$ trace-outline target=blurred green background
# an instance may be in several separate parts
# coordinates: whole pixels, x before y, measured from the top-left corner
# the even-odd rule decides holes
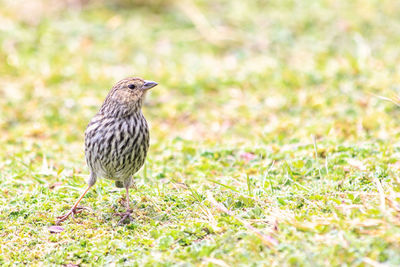
[[[99,264],[113,263],[170,265],[181,263],[208,266],[247,264],[265,265],[349,265],[360,266],[384,263],[394,266],[400,264],[399,195],[399,110],[397,106],[400,81],[400,1],[355,0],[207,1],[148,0],[84,1],[38,1],[0,0],[0,226],[1,232],[0,263]],[[138,175],[138,190],[133,198],[139,212],[137,222],[119,228],[110,214],[117,209],[121,194],[107,181],[102,181],[83,201],[100,216],[81,215],[77,221],[64,224],[67,230],[57,235],[48,234],[47,227],[54,223],[54,218],[67,209],[83,187],[88,172],[84,162],[83,135],[86,126],[115,82],[128,76],[137,76],[160,83],[148,94],[143,111],[151,127],[151,146],[146,166]],[[233,217],[219,212],[206,197],[209,192],[235,214],[274,238],[279,245],[271,250]]]

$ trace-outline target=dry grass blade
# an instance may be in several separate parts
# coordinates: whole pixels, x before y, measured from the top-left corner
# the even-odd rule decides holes
[[[376,261],[369,258],[364,258],[363,261],[367,264],[374,267],[385,267],[389,265],[383,264],[382,264]]]
[[[207,18],[199,9],[195,4],[189,1],[178,1],[177,4],[178,8],[191,20],[197,30],[204,39],[210,43],[215,45],[219,45],[226,39],[229,37],[222,31],[217,29],[211,25]],[[231,31],[229,35],[232,35]]]
[[[225,207],[221,204],[217,202],[210,192],[207,193],[207,198],[213,206],[217,208],[220,211],[225,213],[234,218],[238,221],[250,231],[252,232],[260,238],[263,243],[269,247],[269,248],[274,249],[274,247],[278,245],[278,241],[273,238],[262,233],[255,228],[244,220],[236,216]]]
[[[380,99],[391,102],[392,103],[399,107],[400,107],[400,104],[395,100],[391,98],[386,97],[374,94],[375,93],[369,93],[372,95]]]
[[[374,178],[374,181],[377,187],[379,193],[380,201],[380,208],[383,213],[384,213],[386,209],[385,204],[385,194],[381,184],[379,180],[380,179]]]

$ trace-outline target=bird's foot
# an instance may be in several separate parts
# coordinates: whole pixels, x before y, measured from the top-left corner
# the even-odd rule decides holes
[[[84,210],[92,211],[89,208],[80,206],[77,206],[77,207],[70,210],[65,214],[57,217],[56,225],[60,225],[59,224],[64,221],[70,216],[73,218],[71,219],[75,219],[74,215],[80,213]]]
[[[121,225],[125,223],[128,223],[133,220],[132,216],[131,215],[133,211],[132,209],[129,209],[125,212],[120,213],[116,213],[113,215],[120,216],[121,218],[117,225]]]

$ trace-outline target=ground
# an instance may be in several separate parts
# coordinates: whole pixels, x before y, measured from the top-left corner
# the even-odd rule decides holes
[[[215,266],[256,265],[279,266],[400,266],[400,113],[397,96],[400,92],[400,21],[400,1],[332,1],[328,0],[214,1],[131,1],[125,0],[109,1],[23,1],[1,0],[0,16],[0,264],[54,265],[59,264],[91,265],[96,264]],[[148,94],[143,111],[151,127],[151,145],[146,165],[136,176],[137,189],[130,189],[135,221],[119,227],[113,213],[123,211],[124,190],[116,189],[112,181],[100,180],[81,202],[91,210],[61,224],[63,231],[56,234],[48,232],[57,216],[67,211],[84,188],[88,172],[84,159],[83,134],[88,121],[95,114],[113,83],[132,74],[160,83]]]

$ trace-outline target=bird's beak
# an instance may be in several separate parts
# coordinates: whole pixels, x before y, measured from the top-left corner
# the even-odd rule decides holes
[[[145,90],[151,89],[152,88],[156,86],[157,85],[159,84],[153,81],[150,81],[146,80],[143,82],[145,82],[142,88]]]

